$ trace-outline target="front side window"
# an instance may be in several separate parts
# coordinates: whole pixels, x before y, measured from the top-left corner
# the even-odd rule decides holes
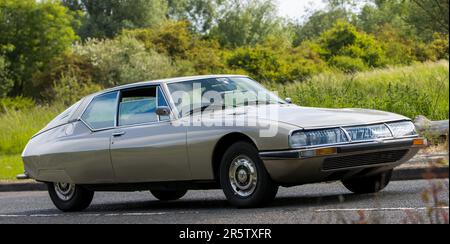
[[[165,100],[159,87],[149,87],[133,89],[122,91],[120,100],[119,109],[119,126],[124,126],[157,122],[161,120],[165,120],[168,118],[160,118],[156,113],[156,109],[161,106],[167,106],[167,102]]]
[[[115,121],[117,101],[117,92],[111,92],[94,98],[86,110],[82,117],[82,118],[92,129],[98,130],[112,128],[115,126]]]

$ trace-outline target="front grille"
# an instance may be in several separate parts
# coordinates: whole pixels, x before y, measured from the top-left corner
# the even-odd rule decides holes
[[[327,171],[332,170],[343,169],[355,167],[375,165],[378,164],[393,163],[399,161],[404,157],[405,157],[409,150],[398,150],[392,151],[379,152],[363,154],[348,156],[341,157],[329,158],[324,161],[323,170]]]

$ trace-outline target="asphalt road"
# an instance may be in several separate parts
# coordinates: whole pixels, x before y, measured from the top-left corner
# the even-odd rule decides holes
[[[350,194],[340,183],[310,185],[280,190],[277,200],[271,206],[261,209],[235,209],[227,203],[222,191],[192,191],[180,201],[165,203],[158,201],[147,192],[133,193],[97,193],[93,203],[89,209],[81,213],[65,214],[55,210],[46,192],[40,192],[0,193],[0,223],[113,223],[121,223],[188,224],[194,223],[203,224],[267,224],[290,223],[350,223],[360,220],[360,213],[364,213],[363,221],[371,223],[398,223],[423,221],[427,223],[431,221],[427,214],[430,204],[425,204],[422,197],[424,190],[431,189],[432,185],[443,186],[443,190],[437,195],[440,200],[448,204],[449,199],[448,180],[436,180],[434,181],[416,181],[394,182],[384,191],[380,194],[359,196]],[[434,213],[448,217],[448,207],[434,208]],[[432,222],[437,220],[434,214]]]

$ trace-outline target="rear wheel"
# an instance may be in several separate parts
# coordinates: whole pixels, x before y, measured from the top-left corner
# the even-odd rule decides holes
[[[72,212],[86,210],[84,209],[88,208],[92,201],[93,200],[94,192],[73,184],[63,183],[47,183],[48,191],[51,199],[55,206],[60,210],[64,212]]]
[[[388,171],[383,173],[367,177],[356,178],[343,181],[344,186],[349,190],[356,194],[363,194],[376,193],[381,191],[387,187],[391,180],[393,172],[393,170]]]
[[[262,161],[259,157],[257,149],[251,144],[244,142],[238,142],[230,147],[224,154],[220,167],[220,180],[221,186],[227,198],[232,205],[242,208],[247,208],[263,206],[273,201],[278,191],[278,186],[272,180],[265,168]]]
[[[152,195],[158,199],[162,201],[173,201],[178,200],[185,196],[187,192],[187,190],[167,190],[161,191],[155,190],[151,190]]]

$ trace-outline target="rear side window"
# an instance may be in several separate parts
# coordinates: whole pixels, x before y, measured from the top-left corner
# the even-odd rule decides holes
[[[82,117],[83,120],[92,128],[96,130],[112,128],[115,127],[115,122],[117,103],[117,96],[118,92],[113,92],[98,96],[94,98],[86,110]]]

